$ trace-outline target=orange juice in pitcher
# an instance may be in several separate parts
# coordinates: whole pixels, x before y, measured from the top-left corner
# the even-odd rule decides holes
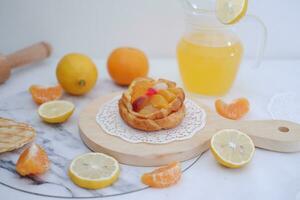
[[[208,95],[222,95],[228,91],[236,77],[243,54],[243,47],[237,36],[232,34],[214,31],[204,32],[192,33],[184,36],[178,44],[177,49],[177,57],[181,76],[186,88],[193,93],[198,93]]]
[[[245,16],[243,20],[242,26],[237,26],[236,23],[230,24],[224,24],[216,15],[216,0],[205,0],[197,1],[197,5],[193,0],[182,0],[185,13],[185,31],[183,35],[180,39],[177,45],[177,58],[180,74],[185,87],[190,92],[203,95],[214,96],[218,96],[226,94],[232,86],[237,74],[245,53],[245,48],[244,44],[249,44],[249,42],[246,37],[239,37],[241,33],[251,33],[255,30],[256,40],[254,40],[252,36],[250,44],[257,45],[253,57],[257,66],[262,57],[266,39],[266,28],[263,23],[256,16]],[[228,6],[229,12],[232,4],[221,6]],[[230,0],[220,1],[230,3]]]

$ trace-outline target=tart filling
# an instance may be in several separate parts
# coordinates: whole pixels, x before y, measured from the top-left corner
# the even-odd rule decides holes
[[[123,93],[122,97],[119,102],[119,107],[120,113],[124,121],[135,128],[146,130],[153,129],[158,130],[163,129],[170,128],[170,124],[175,124],[171,127],[174,127],[180,123],[183,117],[179,120],[178,116],[175,120],[168,116],[174,116],[179,111],[181,116],[184,116],[184,104],[183,104],[185,97],[184,93],[182,89],[178,87],[176,87],[176,83],[169,81],[164,79],[154,80],[150,78],[138,78],[132,82],[127,91]],[[145,120],[154,120],[154,123],[165,118],[174,121],[174,123],[168,122],[169,126],[159,125],[155,127],[157,128],[146,128],[135,125],[130,121]],[[149,121],[149,124],[153,123]]]

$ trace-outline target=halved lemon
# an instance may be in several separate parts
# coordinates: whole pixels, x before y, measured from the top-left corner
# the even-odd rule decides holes
[[[67,120],[72,114],[75,108],[74,104],[68,101],[60,100],[54,100],[56,101],[51,101],[44,103],[39,107],[38,112],[39,116],[41,117],[43,121],[50,123],[61,123]]]
[[[250,137],[246,134],[240,131],[233,129],[223,129],[215,134],[211,139],[210,148],[214,156],[219,163],[227,167],[232,168],[239,168],[245,165],[250,162],[252,158],[255,151],[255,147]]]
[[[246,13],[248,5],[248,0],[217,0],[216,5],[216,13],[217,17],[222,23],[227,24],[233,24],[239,21]]]
[[[91,189],[97,189],[106,187],[114,183],[118,179],[120,172],[118,161],[111,157],[105,154],[99,153],[89,153],[76,157],[71,163],[69,169],[69,176],[74,183],[81,187]]]

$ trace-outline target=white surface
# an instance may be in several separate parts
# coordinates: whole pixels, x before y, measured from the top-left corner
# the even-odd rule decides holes
[[[285,199],[300,200],[300,153],[278,153],[257,149],[252,162],[244,168],[240,169],[232,170],[224,168],[217,164],[210,152],[204,153],[198,162],[189,170],[184,174],[181,181],[176,185],[167,189],[160,190],[156,189],[151,189],[122,196],[113,197],[108,199],[136,200],[171,199],[226,199],[231,200],[235,199],[240,200],[266,199],[279,200]],[[251,103],[251,110],[245,119],[269,119],[270,117],[267,111],[267,105],[269,100],[275,93],[289,91],[295,92],[299,93],[299,89],[300,81],[299,77],[300,71],[300,60],[269,60],[262,63],[262,68],[256,69],[251,69],[246,66],[242,68],[235,84],[230,93],[223,98],[227,100],[243,96],[248,98]],[[20,69],[14,72],[13,77],[3,85],[0,86],[0,99],[7,97],[19,91],[27,90],[31,84],[39,84],[50,85],[56,83],[54,72],[57,60],[49,60],[26,69]],[[179,81],[177,66],[175,60],[151,60],[151,69],[150,74],[155,77],[164,77]],[[20,199],[25,200],[50,199],[31,195],[16,191],[0,185],[0,189],[1,199],[12,200],[16,200]],[[99,84],[104,81],[109,81],[105,67],[105,61],[101,60],[96,60],[97,65],[99,66],[100,78]],[[202,97],[201,100],[211,106],[216,98]]]
[[[43,39],[48,41],[53,44],[55,50],[54,54],[60,56],[68,52],[78,51],[89,55],[96,58],[106,58],[109,52],[113,49],[119,46],[134,46],[142,49],[151,57],[174,57],[176,45],[184,29],[183,22],[183,14],[179,0],[78,0],[28,0],[24,1],[16,0],[0,0],[0,52],[4,53],[8,53],[32,43]],[[248,13],[256,15],[264,21],[268,29],[269,37],[266,52],[266,58],[300,58],[300,41],[299,37],[300,33],[299,18],[300,20],[300,0],[249,0],[249,8]],[[251,28],[247,31],[249,40],[256,41],[253,37],[257,36],[258,32],[256,28]]]
[[[299,105],[300,99],[300,93],[284,92],[286,93],[280,93],[276,95],[273,96],[268,105],[268,110],[271,115],[273,119],[277,119],[278,120],[283,119],[295,122],[300,124],[300,103]]]

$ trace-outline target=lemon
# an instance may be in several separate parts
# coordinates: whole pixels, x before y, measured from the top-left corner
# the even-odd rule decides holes
[[[106,187],[114,183],[118,179],[120,172],[118,161],[111,157],[107,155],[100,153],[89,153],[76,157],[71,163],[69,169],[69,176],[74,183],[81,187],[91,189],[97,189]]]
[[[216,13],[217,17],[222,23],[227,24],[233,24],[239,21],[246,13],[248,4],[248,0],[217,0],[216,5]]]
[[[41,117],[43,121],[50,123],[61,123],[67,120],[72,114],[75,108],[74,104],[68,101],[58,100],[54,100],[56,101],[51,101],[44,103],[39,107],[38,112],[39,116]]]
[[[211,139],[210,147],[213,154],[217,161],[221,164],[227,167],[232,168],[237,168],[241,167],[250,162],[255,151],[255,147],[250,137],[246,134],[240,131],[232,129],[223,129],[215,134]]]
[[[90,91],[95,85],[97,81],[98,74],[96,66],[91,59],[87,56],[82,54],[76,53],[71,53],[64,56],[59,62],[56,69],[56,75],[58,81],[65,91],[73,95],[82,95]]]

